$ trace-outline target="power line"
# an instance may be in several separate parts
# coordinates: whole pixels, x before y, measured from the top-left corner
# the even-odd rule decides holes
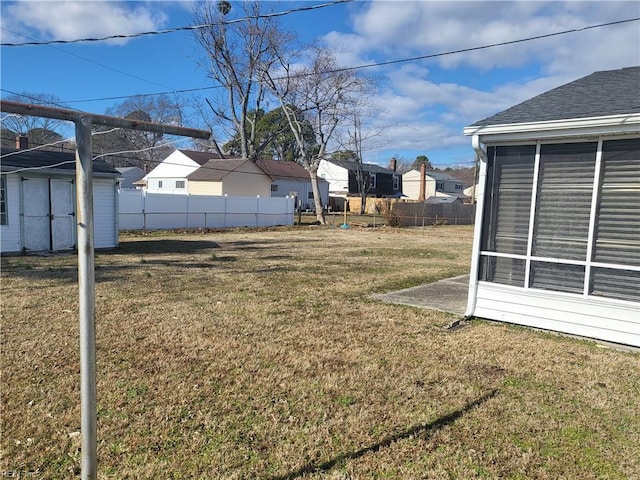
[[[168,29],[128,34],[113,35],[97,38],[86,38],[70,40],[35,41],[19,43],[0,43],[0,46],[13,47],[50,45],[55,44],[69,44],[85,42],[96,42],[119,39],[130,39],[144,36],[159,35],[184,31],[193,31],[220,25],[229,25],[255,19],[264,19],[273,18],[295,13],[314,10],[345,3],[348,3],[354,0],[337,0],[327,3],[297,8],[284,11],[245,17],[213,23],[191,26],[176,27]]]
[[[165,85],[151,81],[143,78],[106,65],[91,59],[63,49],[52,45],[48,45],[48,47],[59,51],[66,54],[83,60],[96,65],[115,72],[129,77],[138,80],[154,85],[164,88],[172,88]],[[2,29],[17,35],[27,38],[34,38],[19,32],[16,32],[3,26],[2,25]]]
[[[582,32],[587,30],[639,21],[640,17],[637,17],[628,19],[599,24],[573,29],[508,41],[461,49],[406,58],[347,67],[343,67],[327,71],[321,73],[336,73],[346,71],[352,71],[376,67],[410,62],[447,56],[492,48],[501,46],[505,46],[574,33]],[[222,85],[211,86],[144,94],[119,96],[91,99],[66,101],[65,103],[78,103],[125,99],[137,96],[141,97],[201,91],[223,88]],[[299,73],[301,74],[292,75],[291,78],[299,78],[314,75],[318,73]]]

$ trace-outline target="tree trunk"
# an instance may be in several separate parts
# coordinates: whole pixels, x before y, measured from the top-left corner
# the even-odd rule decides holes
[[[312,187],[316,216],[317,221],[321,224],[326,224],[326,220],[324,211],[324,207],[322,203],[322,199],[319,188],[318,181],[317,171],[317,167],[314,169],[310,169],[309,171]]]

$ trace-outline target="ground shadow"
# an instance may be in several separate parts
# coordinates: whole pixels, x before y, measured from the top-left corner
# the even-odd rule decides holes
[[[148,254],[153,253],[157,254],[168,253],[192,253],[203,250],[214,249],[220,248],[220,246],[216,241],[194,240],[156,239],[152,240],[137,240],[120,242],[119,246],[116,249],[100,251],[99,255],[119,254],[134,253],[141,254],[145,253]]]
[[[462,408],[429,423],[415,426],[401,432],[386,437],[377,443],[353,452],[343,453],[326,462],[309,464],[282,476],[271,477],[271,480],[292,480],[311,473],[321,473],[326,472],[346,460],[352,460],[357,459],[369,453],[377,452],[397,441],[417,436],[427,437],[442,428],[454,422],[469,411],[496,396],[499,390],[496,389],[469,403]]]

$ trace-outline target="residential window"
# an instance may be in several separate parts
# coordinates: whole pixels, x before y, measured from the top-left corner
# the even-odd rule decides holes
[[[184,189],[185,187],[185,181],[183,180],[176,180],[175,184],[175,188],[178,189]]]
[[[370,187],[371,189],[375,189],[376,187],[376,179],[377,181],[376,174],[374,173],[370,173],[369,176]]]
[[[271,184],[271,192],[277,192],[278,190],[278,185],[276,184]]]
[[[460,191],[464,189],[464,186],[461,184],[455,184],[455,190],[456,190]]]
[[[479,280],[507,285],[623,300],[640,301],[640,138],[631,139],[559,144],[545,144],[522,146],[492,146],[487,149],[487,178],[479,276]]]
[[[313,199],[314,197],[314,195],[312,191],[309,191],[308,194],[308,199]]]
[[[7,186],[6,175],[0,175],[0,225],[8,225],[7,204]]]
[[[163,182],[164,181],[160,180],[158,182],[158,189],[162,189],[163,187]]]
[[[444,182],[440,181],[436,181],[436,190],[439,191],[444,191],[445,187],[445,186]]]
[[[395,190],[399,190],[400,188],[400,177],[397,175],[393,175],[393,189]]]

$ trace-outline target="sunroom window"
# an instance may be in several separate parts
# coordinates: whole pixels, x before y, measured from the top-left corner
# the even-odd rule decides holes
[[[479,275],[479,280],[513,286],[625,300],[640,301],[640,138],[557,144],[539,144],[524,146],[492,146],[488,148],[487,177]]]

